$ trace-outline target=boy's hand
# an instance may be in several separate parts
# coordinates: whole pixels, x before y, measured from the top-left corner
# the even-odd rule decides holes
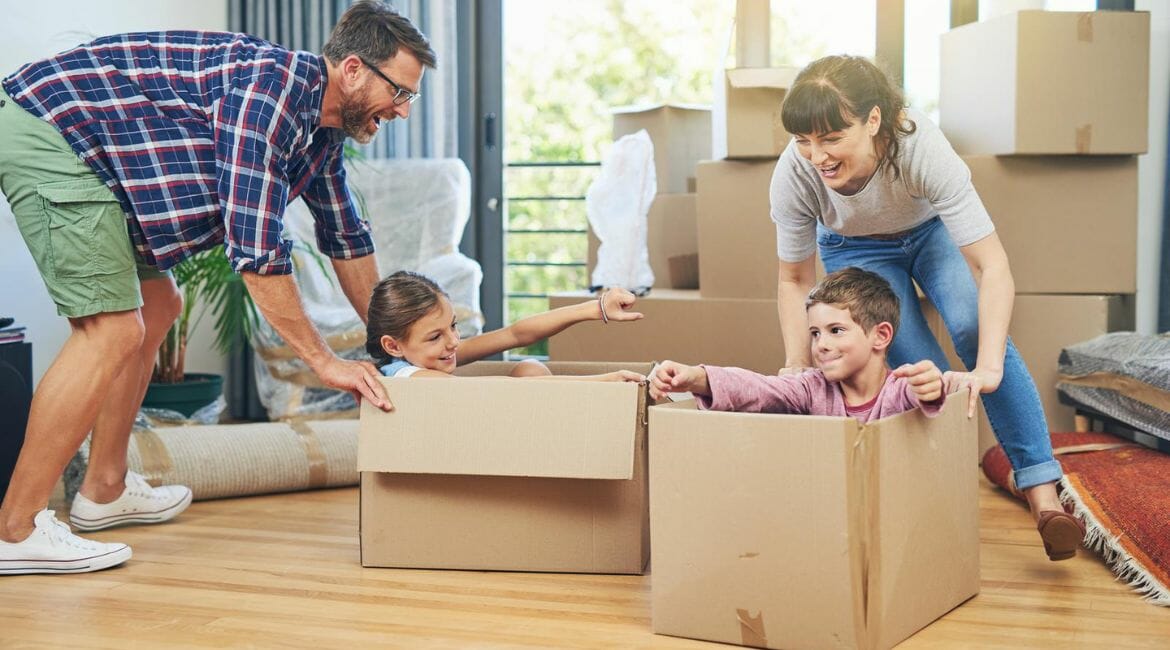
[[[635,383],[645,381],[646,377],[636,372],[625,370],[619,370],[597,376],[598,381],[617,382],[631,382]]]
[[[706,395],[708,391],[706,371],[701,367],[682,364],[667,360],[658,365],[654,373],[650,378],[650,395],[656,400],[661,399],[669,393],[676,392],[689,392]]]
[[[912,364],[905,364],[894,370],[894,376],[906,378],[911,390],[920,402],[930,402],[938,400],[944,393],[943,374],[931,360],[925,360]]]
[[[974,418],[979,399],[979,395],[984,392],[991,392],[985,384],[983,376],[975,372],[963,372],[947,371],[943,376],[946,393],[952,393],[965,389],[969,389],[968,418]]]
[[[619,288],[613,288],[605,291],[600,300],[600,304],[604,310],[606,318],[611,321],[631,321],[643,318],[643,313],[629,311],[636,301],[636,296],[628,290]]]

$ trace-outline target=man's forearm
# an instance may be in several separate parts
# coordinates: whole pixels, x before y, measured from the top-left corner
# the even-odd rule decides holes
[[[361,257],[352,259],[331,259],[333,268],[338,278],[343,292],[363,322],[367,322],[369,304],[374,287],[381,279],[374,254]]]
[[[289,347],[315,371],[335,356],[309,318],[305,311],[296,282],[291,275],[262,275],[244,271],[241,275],[253,300],[267,321],[283,339]]]

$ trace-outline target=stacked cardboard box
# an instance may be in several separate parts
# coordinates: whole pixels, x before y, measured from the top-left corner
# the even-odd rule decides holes
[[[1137,164],[1134,156],[1147,150],[1149,46],[1149,14],[1144,12],[1066,12],[1022,11],[960,27],[943,35],[941,46],[940,124],[946,135],[971,170],[973,183],[992,218],[1011,265],[1017,294],[1009,332],[1035,379],[1051,430],[1073,430],[1073,409],[1059,403],[1055,387],[1059,349],[1107,332],[1133,327],[1133,294],[1136,289],[1137,201]],[[989,425],[981,425],[980,452],[995,444]],[[950,345],[939,317],[927,315],[945,348]]]
[[[701,297],[698,291],[656,290],[636,302],[635,309],[645,315],[645,319],[628,323],[608,323],[593,322],[579,324],[549,339],[550,359],[572,361],[588,360],[618,362],[623,361],[659,361],[668,359],[691,364],[703,363],[747,368],[762,373],[774,373],[783,365],[784,354],[775,299],[768,300]],[[571,305],[590,299],[589,293],[577,292],[550,296],[550,309]]]
[[[646,107],[630,107],[615,109],[613,116],[613,140],[645,129],[654,147],[654,161],[658,192],[647,214],[647,244],[655,288],[691,289],[698,286],[698,254],[695,197],[692,187],[695,163],[709,157],[711,148],[711,113],[708,107],[669,104]],[[590,229],[587,262],[587,272],[592,279],[599,242]]]

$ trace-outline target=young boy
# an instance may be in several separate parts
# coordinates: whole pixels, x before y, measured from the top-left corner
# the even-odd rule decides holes
[[[660,364],[651,378],[651,396],[658,399],[668,392],[693,392],[701,409],[840,416],[852,416],[864,423],[918,407],[928,416],[936,416],[945,400],[943,373],[929,359],[890,370],[886,362],[887,349],[896,334],[900,311],[899,299],[880,275],[850,266],[826,276],[812,291],[806,301],[813,358],[818,368],[795,374],[768,376],[738,368],[684,365],[669,360]]]

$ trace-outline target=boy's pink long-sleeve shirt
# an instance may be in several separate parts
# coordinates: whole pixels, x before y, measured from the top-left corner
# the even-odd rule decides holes
[[[819,369],[809,370],[802,373],[777,376],[763,375],[744,369],[732,367],[701,366],[706,370],[711,396],[695,395],[699,408],[705,410],[840,416],[853,416],[863,423],[891,416],[918,407],[930,418],[937,415],[945,401],[945,395],[931,402],[920,402],[912,392],[908,380],[889,373],[877,396],[870,404],[846,408],[845,397],[839,382],[827,380]]]

